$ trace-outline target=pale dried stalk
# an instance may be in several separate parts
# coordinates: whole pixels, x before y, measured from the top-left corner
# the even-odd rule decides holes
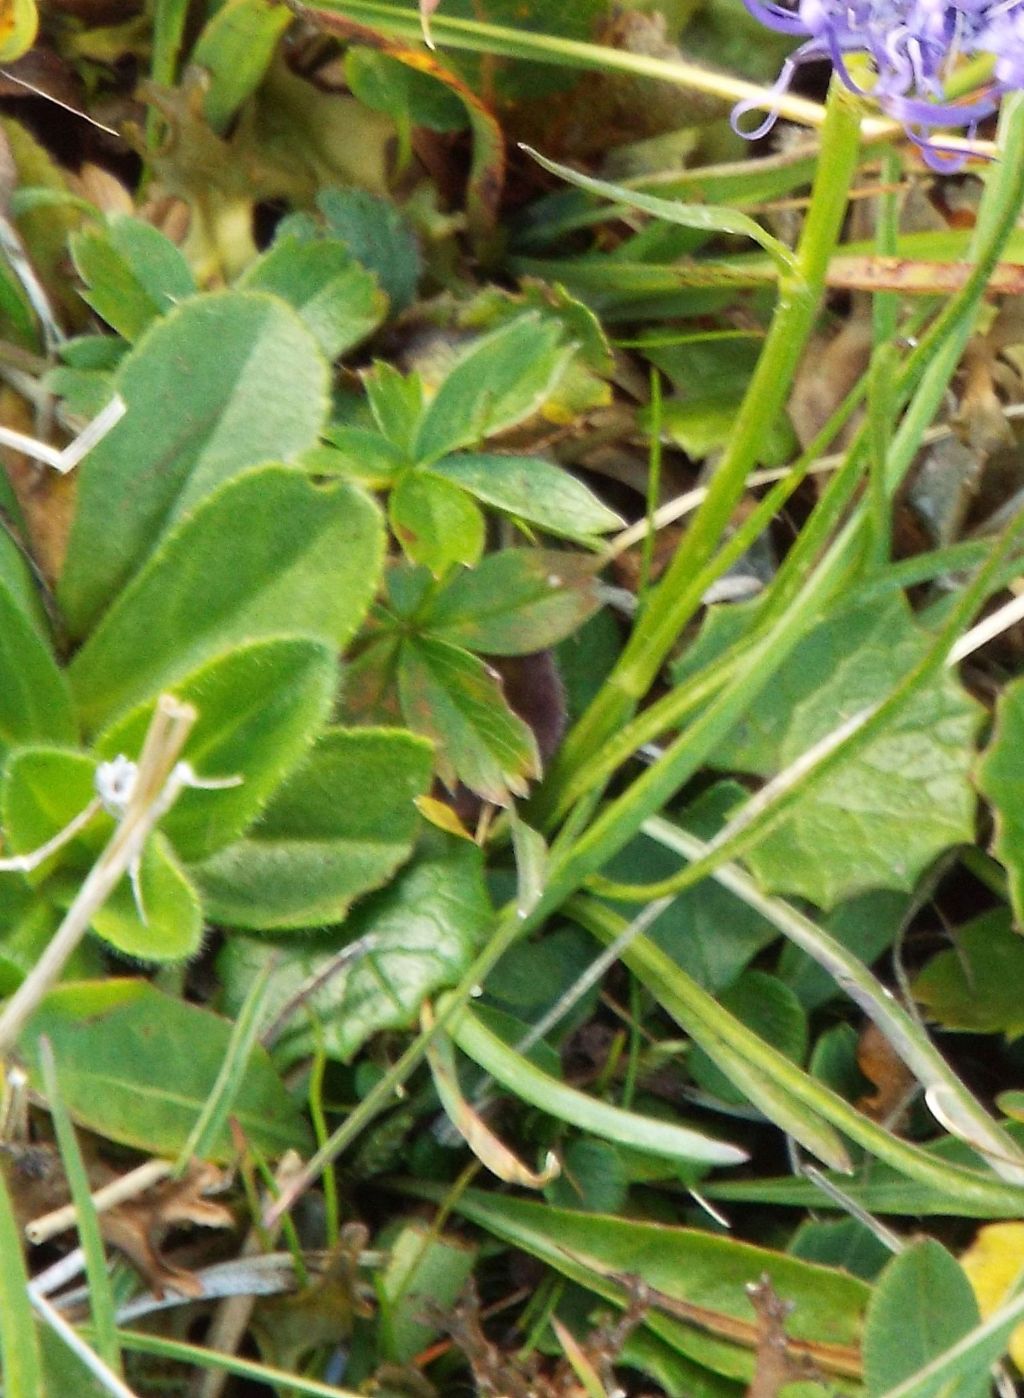
[[[39,1003],[59,977],[67,961],[87,931],[92,920],[140,855],[150,833],[180,793],[183,783],[175,778],[175,766],[197,716],[193,707],[165,694],[158,701],[140,754],[135,784],[113,835],[85,879],[77,895],[46,950],[0,1014],[0,1055],[8,1052]]]
[[[154,1158],[92,1193],[92,1200],[97,1215],[137,1195],[168,1176],[174,1168],[172,1163]],[[25,1223],[24,1234],[30,1243],[38,1245],[71,1228],[77,1221],[77,1209],[70,1203]]]
[[[253,1289],[244,1293],[229,1296],[220,1303],[213,1316],[204,1342],[206,1346],[221,1353],[232,1354],[236,1352],[248,1329],[258,1293]],[[190,1389],[195,1398],[219,1398],[229,1377],[228,1370],[209,1368],[194,1376]],[[282,1190],[300,1175],[302,1160],[295,1151],[288,1151],[281,1160],[275,1175],[275,1182]],[[244,1240],[239,1255],[241,1259],[251,1258],[264,1251],[272,1240],[260,1229],[253,1226]],[[279,1230],[279,1224],[271,1231],[274,1237]]]

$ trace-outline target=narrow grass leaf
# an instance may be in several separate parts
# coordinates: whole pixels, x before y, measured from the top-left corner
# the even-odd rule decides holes
[[[52,1044],[46,1035],[41,1035],[38,1042],[39,1067],[73,1204],[76,1210],[76,1227],[84,1256],[96,1352],[104,1363],[116,1373],[121,1374],[122,1364],[116,1328],[116,1308],[112,1291],[105,1248],[86,1170],[73,1125],[62,1096]]]
[[[23,1240],[16,1222],[4,1173],[0,1172],[0,1358],[2,1362],[4,1385],[8,1398],[46,1398],[47,1390],[44,1382],[38,1334],[29,1296],[27,1272],[23,1252]]]
[[[736,1166],[748,1157],[740,1148],[709,1138],[694,1130],[626,1111],[573,1089],[537,1068],[531,1061],[507,1045],[475,1015],[468,1010],[457,1016],[450,1027],[450,1034],[460,1050],[523,1101],[595,1135],[678,1160]]]

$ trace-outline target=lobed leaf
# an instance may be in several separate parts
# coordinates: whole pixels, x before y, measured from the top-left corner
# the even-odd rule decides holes
[[[278,238],[270,249],[252,264],[238,284],[241,288],[272,293],[287,301],[298,313],[328,359],[334,360],[369,336],[384,320],[388,303],[374,276],[353,259],[343,243],[333,240],[305,242],[293,237]]]
[[[414,444],[415,459],[429,464],[460,448],[477,444],[487,437],[509,429],[539,410],[567,365],[573,350],[562,343],[562,327],[555,321],[530,312],[473,342],[446,376],[427,409]]]
[[[950,672],[916,693],[888,728],[820,782],[746,857],[751,869],[769,890],[796,893],[825,908],[873,888],[912,888],[922,870],[947,847],[973,838],[975,800],[969,778],[981,709]],[[913,621],[901,593],[871,606],[859,606],[829,617],[801,640],[753,711],[714,754],[714,765],[769,776],[779,773],[856,713],[885,698],[927,649],[930,638]]]
[[[174,243],[150,223],[122,214],[110,216],[106,228],[87,227],[72,236],[69,243],[76,269],[88,288],[81,293],[84,300],[120,335],[132,342],[153,322],[196,293],[196,283],[185,256]]]
[[[437,770],[449,789],[459,780],[486,799],[501,805],[509,804],[511,793],[524,794],[528,779],[539,774],[540,760],[535,737],[528,725],[508,708],[497,673],[466,651],[443,640],[422,634],[403,641],[398,655],[398,685],[403,717],[411,729],[434,741]]]
[[[458,572],[430,602],[422,620],[424,629],[448,642],[491,655],[523,655],[553,646],[573,632],[598,610],[600,603],[596,579],[597,565],[588,556],[571,553],[511,548],[487,555],[474,569]]]
[[[358,901],[341,928],[303,938],[276,939],[236,935],[227,940],[217,962],[227,1009],[234,1013],[242,1006],[254,980],[272,962],[265,1001],[268,1020],[272,1020],[312,978],[323,979],[276,1041],[275,1057],[287,1063],[310,1052],[319,1043],[327,1056],[347,1062],[373,1033],[414,1024],[424,998],[459,981],[493,913],[484,881],[483,857],[479,847],[430,829],[421,838],[411,861],[386,887]],[[328,975],[347,946],[370,935],[375,942],[359,959]]]

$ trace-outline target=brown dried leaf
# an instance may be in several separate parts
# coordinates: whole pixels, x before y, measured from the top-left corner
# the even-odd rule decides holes
[[[0,459],[18,502],[28,536],[25,542],[46,583],[53,584],[61,571],[74,509],[75,493],[75,474],[62,475],[8,448],[0,448]],[[28,403],[10,387],[3,385],[0,389],[0,421],[4,426],[31,436],[35,435],[35,425]]]
[[[857,1050],[857,1061],[861,1072],[877,1089],[875,1094],[862,1097],[857,1104],[858,1109],[875,1120],[888,1122],[901,1114],[907,1103],[908,1095],[916,1083],[916,1079],[875,1024],[870,1022],[861,1032]]]
[[[794,1304],[779,1297],[766,1275],[746,1288],[748,1296],[758,1318],[758,1335],[754,1376],[746,1392],[746,1398],[777,1398],[784,1386],[794,1382],[807,1381],[825,1384],[825,1377],[808,1356],[794,1353],[785,1331],[785,1324]]]
[[[229,1228],[234,1226],[234,1217],[226,1207],[212,1202],[204,1196],[224,1188],[225,1175],[213,1164],[192,1161],[184,1178],[164,1181],[139,1196],[99,1215],[101,1232],[106,1241],[122,1251],[139,1271],[155,1296],[161,1297],[167,1288],[188,1296],[200,1295],[203,1290],[191,1271],[172,1264],[162,1253],[163,1238],[174,1228],[187,1224],[211,1228]]]

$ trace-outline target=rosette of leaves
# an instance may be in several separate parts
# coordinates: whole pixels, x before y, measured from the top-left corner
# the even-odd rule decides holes
[[[383,526],[378,507],[351,482],[316,483],[294,461],[321,431],[327,409],[328,366],[320,343],[295,309],[262,290],[195,296],[146,329],[115,375],[128,412],[83,465],[56,605],[73,653],[62,664],[20,557],[6,539],[3,579],[4,767],[0,812],[8,854],[26,853],[47,842],[87,806],[93,795],[97,763],[121,755],[136,758],[157,696],[167,690],[194,704],[199,716],[183,755],[201,777],[238,777],[232,787],[184,792],[148,844],[141,865],[137,898],[126,880],[95,916],[92,929],[122,952],[148,959],[180,958],[196,950],[205,921],[250,928],[289,928],[340,922],[353,898],[383,883],[411,853],[418,823],[413,799],[429,786],[432,754],[426,741],[394,728],[348,731],[329,725],[339,677],[338,654],[356,632],[376,591],[383,557]],[[70,843],[24,878],[34,891],[24,916],[66,907],[114,826],[112,816],[100,810]]]

